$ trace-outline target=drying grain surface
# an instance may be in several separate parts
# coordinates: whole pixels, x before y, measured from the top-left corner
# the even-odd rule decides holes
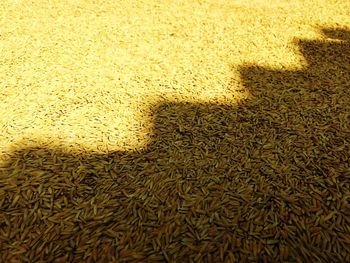
[[[350,1],[307,0],[241,0],[117,1],[107,0],[43,1],[1,0],[0,6],[0,262],[295,262],[350,262]]]

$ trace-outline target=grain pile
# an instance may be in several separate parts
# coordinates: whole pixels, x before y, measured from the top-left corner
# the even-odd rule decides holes
[[[350,262],[350,29],[349,3],[332,1],[215,1],[102,1],[53,1],[47,2],[1,1],[0,40],[0,262],[258,262]]]

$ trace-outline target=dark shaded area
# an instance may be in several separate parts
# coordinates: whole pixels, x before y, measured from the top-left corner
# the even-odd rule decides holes
[[[349,41],[350,39],[350,32],[348,28],[324,28],[323,30],[322,28],[322,33],[327,37],[332,38],[338,40],[342,40]]]
[[[280,261],[333,262],[350,261],[350,114],[350,42],[298,41],[299,48],[309,65],[301,71],[279,71],[253,66],[241,67],[242,80],[253,96],[241,105],[223,105],[180,103],[165,103],[155,108],[155,133],[152,145],[140,152],[116,152],[106,155],[70,155],[55,149],[20,149],[12,155],[12,160],[2,170],[0,181],[0,262],[18,258],[23,261],[97,261],[104,262],[116,260],[133,261],[209,262]],[[348,36],[349,32],[324,30],[325,34],[335,36]]]

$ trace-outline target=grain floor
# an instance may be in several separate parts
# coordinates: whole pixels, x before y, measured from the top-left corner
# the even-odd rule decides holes
[[[350,2],[332,0],[251,0],[114,1],[110,0],[41,1],[1,0],[0,9],[0,262],[313,262],[350,262]]]

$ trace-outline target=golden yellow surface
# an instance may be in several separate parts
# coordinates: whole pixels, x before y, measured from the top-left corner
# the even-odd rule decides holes
[[[294,69],[304,66],[304,59],[292,43],[293,39],[318,39],[324,37],[319,34],[319,28],[350,25],[350,1],[301,0],[285,1],[278,0],[230,1],[217,0],[199,1],[116,1],[112,0],[90,1],[40,1],[2,0],[0,4],[0,152],[4,154],[12,149],[32,145],[47,147],[58,146],[67,150],[92,151],[122,150],[143,147],[148,144],[151,125],[149,113],[150,105],[162,101],[216,102],[233,103],[249,94],[236,91],[242,89],[241,79],[237,69],[244,64],[254,64],[280,69]]]

